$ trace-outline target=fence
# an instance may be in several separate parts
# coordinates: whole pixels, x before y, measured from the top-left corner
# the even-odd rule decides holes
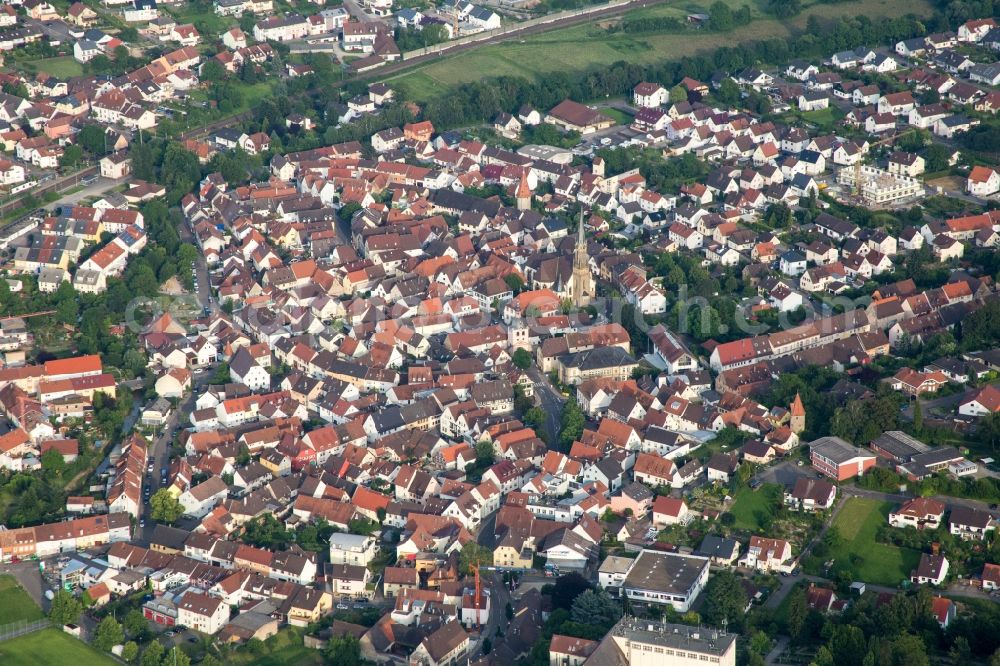
[[[47,628],[52,625],[48,619],[41,619],[33,621],[20,621],[3,625],[0,625],[0,642],[9,640]]]

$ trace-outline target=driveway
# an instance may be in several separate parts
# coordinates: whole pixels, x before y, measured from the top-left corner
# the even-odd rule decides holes
[[[344,7],[352,17],[363,23],[381,22],[379,18],[365,12],[363,10],[356,0],[344,0]]]
[[[811,476],[814,473],[811,468],[805,467],[799,467],[788,460],[761,470],[754,478],[762,483],[768,483],[779,484],[789,489],[793,487],[799,478]]]
[[[847,485],[841,485],[840,492],[843,497],[853,496],[879,500],[899,504],[913,498],[913,494],[905,493],[888,493]],[[950,510],[956,507],[963,507],[990,512],[990,504],[978,500],[952,497],[948,496],[933,496],[932,498],[941,502]]]
[[[935,415],[931,412],[942,412],[949,416],[953,415],[956,406],[974,390],[970,389],[946,396],[929,399],[921,399],[921,409],[925,417]],[[912,421],[913,415],[914,401],[910,400],[900,414],[907,420]]]
[[[26,17],[21,17],[27,26],[35,28],[39,30],[51,41],[58,41],[65,45],[71,45],[75,40],[70,34],[70,28],[65,22],[58,20],[41,21]]]

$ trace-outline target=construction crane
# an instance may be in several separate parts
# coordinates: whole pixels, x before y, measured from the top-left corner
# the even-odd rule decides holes
[[[479,620],[482,607],[482,589],[480,573],[481,563],[477,561],[469,564],[469,572],[474,575],[475,588],[473,601],[473,605],[475,610],[474,615],[474,625],[477,630],[481,628]]]
[[[853,180],[854,194],[860,201],[861,197],[861,181],[862,159],[860,155],[854,164]],[[877,141],[869,143],[869,151],[878,146],[894,144],[899,139],[916,130],[914,129],[908,129],[906,131],[886,137]]]

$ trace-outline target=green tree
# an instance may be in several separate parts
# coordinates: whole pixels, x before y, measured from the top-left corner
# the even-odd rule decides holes
[[[895,640],[893,644],[892,649],[895,664],[910,666],[929,666],[929,661],[926,646],[920,637],[910,634],[906,634]]]
[[[733,572],[726,570],[721,570],[710,579],[705,589],[706,598],[702,613],[708,624],[719,627],[725,619],[730,627],[740,631],[744,625],[747,602],[746,592],[738,579]]]
[[[812,661],[810,666],[834,666],[835,663],[832,654],[827,646],[824,645],[820,647]]]
[[[175,522],[183,513],[183,508],[177,499],[166,488],[162,488],[152,495],[150,502],[152,509],[152,517],[154,521],[171,524]]]
[[[492,442],[485,440],[477,442],[475,449],[476,449],[477,463],[483,467],[487,467],[493,464],[495,459],[495,448]]]
[[[552,597],[553,607],[559,609],[570,610],[575,599],[581,594],[592,587],[590,583],[580,574],[574,572],[563,575],[557,578],[552,590]]]
[[[783,203],[778,203],[769,206],[765,215],[765,222],[769,227],[777,229],[789,228],[794,220],[791,210]]]
[[[293,535],[271,513],[266,513],[258,518],[249,521],[245,524],[244,541],[255,546],[283,551],[291,541]]]
[[[54,623],[58,625],[74,624],[78,622],[83,609],[81,602],[74,596],[70,593],[64,590],[58,590],[52,600],[48,618]]]
[[[900,397],[893,395],[886,395],[882,397],[863,401],[853,400],[835,411],[831,424],[831,434],[858,445],[866,445],[875,439],[885,431],[897,429],[898,424]]]
[[[523,417],[525,424],[537,429],[539,427],[544,423],[546,416],[544,410],[537,406],[533,406],[524,413]]]
[[[133,663],[139,655],[139,645],[134,641],[128,641],[123,646],[121,658],[128,663]]]
[[[583,413],[575,399],[568,399],[565,404],[562,411],[560,433],[560,443],[563,450],[569,450],[570,446],[581,436],[585,425],[585,418]]]
[[[926,149],[924,153],[925,165],[925,170],[930,173],[934,173],[947,170],[949,166],[949,160],[951,156],[951,149],[942,144],[936,142],[930,144]]]
[[[802,633],[808,610],[806,595],[804,591],[800,588],[796,588],[792,592],[789,598],[788,609],[786,617],[786,629],[793,642],[798,641]]]
[[[163,182],[167,189],[167,202],[173,204],[178,203],[183,196],[190,192],[201,179],[201,167],[196,156],[181,144],[173,141],[166,147],[162,166]],[[220,88],[224,86],[218,85],[214,88]]]
[[[800,13],[802,9],[800,0],[769,0],[768,10],[776,16],[783,19],[793,17]]]
[[[210,654],[207,654],[200,662],[199,666],[225,666],[221,660]]]
[[[331,638],[323,652],[324,663],[333,666],[360,666],[363,662],[361,656],[359,640],[354,636],[350,634]]]
[[[607,630],[611,628],[621,615],[620,605],[613,600],[604,589],[589,589],[576,597],[571,608],[571,617],[573,621],[583,624],[592,624]]]
[[[191,662],[190,657],[177,646],[175,646],[164,655],[161,661],[161,666],[191,666]]]
[[[65,148],[63,154],[59,160],[60,166],[67,167],[71,167],[76,165],[82,160],[84,153],[83,148],[78,145],[72,144]]]
[[[714,30],[722,32],[732,30],[734,22],[732,11],[728,5],[721,0],[718,0],[710,6],[709,13],[709,26]]]
[[[211,82],[218,82],[222,81],[228,77],[228,73],[223,65],[216,58],[210,58],[200,67],[199,77],[202,81]]]
[[[0,88],[2,88],[2,91],[10,95],[26,99],[30,97],[30,93],[24,83],[21,82],[15,83],[8,82],[3,84]]]
[[[955,638],[954,643],[949,651],[948,656],[952,663],[957,664],[964,664],[969,662],[972,658],[971,648],[968,639],[964,636],[959,636]]]
[[[42,469],[51,474],[59,476],[62,474],[66,466],[65,461],[61,453],[53,447],[45,451],[40,458]]]
[[[63,281],[53,295],[56,303],[57,315],[57,319],[62,323],[75,326],[78,322],[79,310],[79,296],[69,281]]]
[[[164,654],[165,650],[164,646],[158,641],[153,640],[143,653],[141,660],[141,666],[160,666],[161,660]]]
[[[88,124],[76,136],[77,144],[92,155],[101,156],[107,153],[107,143],[105,131],[100,125],[94,124]]]
[[[739,104],[741,97],[741,91],[738,84],[732,78],[727,76],[721,81],[718,90],[714,93],[719,102],[727,106],[735,107]]]
[[[507,285],[513,292],[518,293],[524,288],[524,283],[522,279],[519,275],[513,273],[506,276],[504,280]]]
[[[772,642],[769,636],[763,631],[757,630],[751,638],[750,647],[753,652],[759,655],[766,655],[771,649]]]
[[[104,651],[110,651],[113,646],[118,645],[124,642],[125,636],[122,626],[113,616],[106,616],[98,626],[94,633],[93,644],[97,649]]]
[[[671,103],[678,103],[687,101],[688,95],[687,89],[683,85],[678,84],[669,91],[669,99]]]
[[[246,11],[241,16],[239,24],[242,31],[247,34],[252,34],[255,25],[257,20],[255,16],[252,12]]]
[[[139,609],[132,609],[126,615],[123,622],[125,630],[130,637],[140,637],[144,635],[148,628],[148,622]]]
[[[841,625],[836,628],[830,643],[830,649],[836,664],[860,664],[863,660],[867,651],[867,646],[864,633],[859,627],[848,625]]]
[[[533,361],[531,354],[527,349],[519,348],[512,354],[512,361],[516,367],[522,370],[526,370],[531,367]]]
[[[464,574],[471,571],[474,566],[493,566],[493,551],[472,541],[462,547],[459,558],[459,571]]]

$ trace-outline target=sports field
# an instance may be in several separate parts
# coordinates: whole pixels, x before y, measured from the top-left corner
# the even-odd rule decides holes
[[[24,620],[31,621],[43,618],[43,612],[24,589],[20,587],[15,578],[9,575],[0,576],[0,625],[11,623]]]
[[[111,666],[119,663],[95,650],[85,643],[55,628],[50,628],[0,643],[0,664],[7,666],[37,666],[45,664],[71,664],[75,666]]]
[[[851,0],[833,4],[803,3],[807,8],[793,20],[785,22],[765,17],[756,9],[751,23],[726,33],[693,30],[680,33],[637,33],[607,32],[602,22],[572,26],[502,43],[490,45],[442,58],[385,80],[417,101],[424,101],[454,86],[492,76],[512,75],[533,78],[559,71],[572,71],[622,60],[635,63],[649,63],[675,59],[746,41],[786,36],[804,26],[810,13],[822,17],[837,17],[845,15],[894,16],[899,14],[898,0]],[[684,16],[697,8],[673,2],[626,13],[624,19],[657,16]],[[907,13],[928,14],[931,10],[927,0],[909,0],[906,7]]]

